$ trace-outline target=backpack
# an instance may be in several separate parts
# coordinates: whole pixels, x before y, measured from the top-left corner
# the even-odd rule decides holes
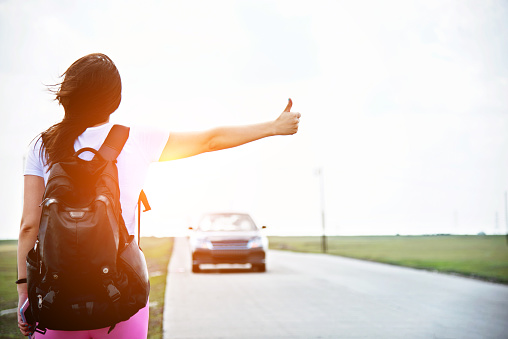
[[[128,138],[130,128],[114,124],[99,152],[89,147],[81,149],[72,156],[52,166],[44,194],[38,236],[35,246],[27,255],[27,274],[28,292],[31,311],[38,324],[36,331],[44,334],[46,329],[59,330],[85,330],[110,327],[110,332],[118,322],[125,321],[146,305],[150,288],[145,258],[133,235],[129,235],[122,217],[116,160]],[[91,152],[95,155],[90,162],[77,157],[84,152]]]

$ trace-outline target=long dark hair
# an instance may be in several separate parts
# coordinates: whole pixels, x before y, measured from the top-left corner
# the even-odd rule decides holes
[[[109,57],[100,53],[92,53],[77,60],[60,76],[64,78],[62,82],[50,89],[56,96],[56,100],[62,105],[65,111],[65,115],[62,121],[50,127],[39,136],[43,139],[40,156],[44,156],[46,163],[51,168],[53,164],[62,160],[74,153],[74,143],[78,136],[84,132],[87,128],[107,121],[109,115],[117,109],[121,101],[121,78],[115,65]]]

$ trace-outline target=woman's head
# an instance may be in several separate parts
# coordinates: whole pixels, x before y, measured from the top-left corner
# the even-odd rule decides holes
[[[99,53],[94,53],[85,56],[75,61],[66,71],[63,75],[64,79],[60,86],[59,90],[55,92],[57,101],[64,107],[65,113],[65,119],[76,120],[87,124],[91,126],[106,121],[111,113],[117,109],[121,100],[121,90],[122,88],[120,75],[113,61],[106,55]]]
[[[74,153],[74,141],[89,127],[108,121],[109,115],[117,109],[121,100],[121,78],[115,65],[109,57],[100,53],[93,53],[76,60],[66,71],[62,76],[63,80],[53,92],[56,96],[56,100],[64,107],[65,115],[62,121],[52,126],[41,134],[43,145],[40,155],[44,154],[46,162],[50,168],[53,164],[62,160]]]

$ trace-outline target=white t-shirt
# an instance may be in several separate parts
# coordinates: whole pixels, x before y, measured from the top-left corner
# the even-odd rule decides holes
[[[117,159],[118,175],[120,191],[120,199],[122,210],[122,214],[129,234],[136,234],[136,209],[139,195],[144,183],[148,168],[150,163],[158,161],[167,142],[169,137],[169,132],[154,129],[137,127],[131,127],[128,140]],[[114,123],[106,123],[106,124],[86,129],[77,139],[74,144],[75,151],[85,147],[90,147],[98,150],[102,144]],[[40,138],[37,142],[31,144],[28,151],[26,164],[24,174],[44,177],[45,186],[49,176],[48,167],[39,155],[41,144]],[[79,157],[85,160],[90,160],[94,155],[90,152],[84,152]]]

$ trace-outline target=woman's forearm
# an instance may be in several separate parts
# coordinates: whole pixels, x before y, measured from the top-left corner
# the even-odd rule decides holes
[[[37,230],[35,227],[31,227],[27,225],[22,225],[20,231],[19,236],[17,254],[18,256],[17,260],[18,268],[18,279],[26,278],[26,257],[30,249],[34,247],[37,237]]]
[[[274,122],[266,122],[257,124],[241,126],[228,126],[215,128],[210,131],[210,139],[208,147],[209,151],[215,151],[234,147],[277,134],[275,130]]]
[[[34,247],[37,237],[37,227],[32,227],[26,224],[22,224],[20,230],[18,243],[17,254],[17,261],[18,279],[27,278],[26,267],[26,257],[29,251]],[[18,293],[26,292],[26,284],[18,284]]]
[[[263,123],[242,126],[224,127],[220,127],[212,130],[209,146],[210,151],[220,150],[238,146],[266,137],[277,135],[288,135],[295,134],[298,130],[298,126],[300,117],[300,113],[294,112],[290,112],[293,103],[290,98],[287,106],[281,114],[276,120]]]
[[[25,175],[24,180],[24,203],[19,236],[17,253],[18,279],[26,278],[26,257],[30,249],[34,247],[37,238],[39,227],[39,222],[41,214],[41,207],[39,206],[41,202],[45,187],[43,178],[41,177],[29,175]],[[18,284],[18,294],[26,293],[26,284]]]

